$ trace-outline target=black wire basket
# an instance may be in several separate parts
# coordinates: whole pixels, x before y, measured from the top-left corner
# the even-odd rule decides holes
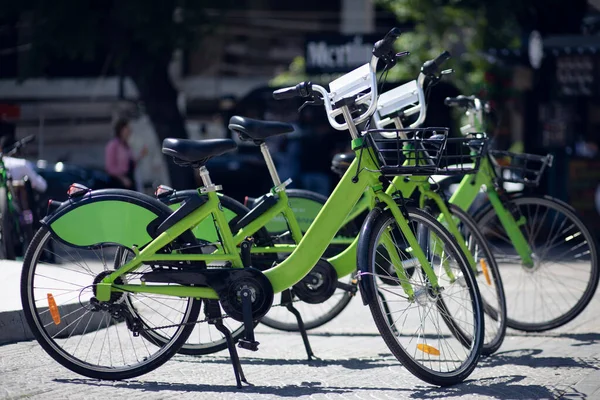
[[[482,156],[487,148],[487,137],[483,134],[471,134],[465,137],[457,138],[447,138],[448,128],[436,128],[404,129],[372,129],[367,131],[365,136],[377,155],[379,161],[381,173],[386,176],[409,175],[461,175],[474,173],[478,170]],[[396,134],[393,138],[382,137],[381,132]]]
[[[496,167],[498,179],[503,182],[521,183],[530,186],[538,186],[541,178],[546,168],[552,166],[553,156],[550,154],[543,156],[524,153],[515,153],[504,151],[491,150],[488,152],[493,165]]]

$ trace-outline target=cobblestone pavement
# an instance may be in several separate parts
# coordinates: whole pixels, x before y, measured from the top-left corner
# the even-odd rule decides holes
[[[426,384],[411,375],[391,355],[378,335],[367,308],[357,299],[333,322],[311,333],[310,338],[315,353],[323,361],[306,362],[301,339],[297,334],[283,333],[261,326],[257,331],[257,338],[263,344],[257,353],[240,350],[245,373],[252,386],[237,390],[226,352],[203,357],[176,356],[159,369],[133,380],[115,382],[97,381],[74,374],[53,361],[35,341],[0,346],[0,399],[34,398],[55,399],[137,398],[152,399],[166,398],[239,399],[299,398],[324,399],[480,398],[600,398],[600,320],[597,316],[600,309],[600,299],[598,295],[578,319],[557,331],[536,335],[527,335],[511,331],[497,355],[481,360],[477,369],[465,383],[449,388],[438,388]]]

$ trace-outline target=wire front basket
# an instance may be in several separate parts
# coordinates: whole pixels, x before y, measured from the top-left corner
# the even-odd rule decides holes
[[[541,178],[546,168],[552,166],[553,156],[550,154],[544,156],[522,153],[522,154],[505,151],[489,150],[490,158],[497,170],[498,179],[504,182],[522,183],[528,186],[538,186]]]
[[[483,134],[472,134],[468,136],[459,138],[447,138],[448,128],[437,128],[407,129],[372,129],[367,131],[365,136],[375,151],[379,161],[381,173],[386,176],[409,175],[461,175],[475,173],[479,168],[481,158],[487,146],[487,137]],[[396,137],[389,138],[391,132]],[[383,137],[381,133],[384,133],[387,137]]]

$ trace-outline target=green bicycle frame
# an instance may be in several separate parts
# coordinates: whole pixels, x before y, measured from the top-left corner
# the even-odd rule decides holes
[[[257,230],[275,215],[275,211],[268,212],[258,218],[234,236],[228,225],[215,192],[208,192],[208,201],[154,239],[141,250],[134,248],[134,257],[116,271],[107,276],[97,286],[97,298],[101,301],[108,301],[112,291],[152,293],[172,296],[217,299],[219,295],[211,288],[176,285],[114,284],[115,280],[123,274],[134,271],[145,263],[151,263],[161,261],[230,261],[233,267],[242,268],[241,256],[236,246],[236,241],[247,236],[252,230]],[[275,294],[294,285],[307,275],[319,259],[362,195],[367,191],[373,200],[385,205],[391,212],[433,287],[438,288],[437,277],[396,202],[388,193],[383,192],[379,179],[378,167],[374,162],[371,148],[363,148],[363,139],[356,139],[356,158],[297,246],[287,259],[264,272],[271,283]],[[160,250],[186,231],[192,228],[210,216],[214,218],[215,224],[224,245],[211,254],[155,254]],[[356,246],[351,246],[343,252],[330,260],[340,277],[347,275],[355,270]],[[394,262],[399,277],[406,276],[401,263]],[[410,297],[412,294],[412,288],[406,282],[404,287]],[[390,246],[391,238],[384,236],[384,245]],[[359,159],[363,168],[356,174]],[[353,263],[346,262],[354,255]],[[362,153],[367,153],[361,160]],[[292,214],[289,219],[294,220]]]
[[[489,157],[482,157],[479,171],[474,175],[464,177],[455,193],[450,197],[450,203],[454,204],[466,211],[474,201],[481,188],[483,188],[500,221],[519,256],[521,257],[523,265],[527,267],[533,267],[532,251],[520,228],[526,222],[523,216],[517,221],[513,216],[511,212],[505,208],[495,188],[495,184],[496,174]]]
[[[532,255],[532,251],[526,239],[520,229],[526,222],[523,215],[517,221],[512,214],[503,204],[495,187],[496,174],[491,162],[488,157],[482,157],[479,170],[475,174],[465,175],[458,188],[448,201],[467,212],[482,187],[486,194],[515,249],[521,258],[524,266],[530,267],[534,265]],[[443,216],[451,215],[445,203],[438,194],[430,190],[427,178],[414,176],[409,178],[395,177],[387,191],[390,195],[396,190],[400,191],[404,197],[410,197],[417,188],[421,193],[420,204],[422,208],[425,198],[431,198],[441,211],[440,221],[446,222],[447,228],[454,237],[458,239],[459,245],[469,260],[471,266],[475,269],[476,262],[470,252],[466,250],[466,243],[463,239],[454,220]],[[350,216],[354,218],[366,210],[370,202],[369,196],[366,192],[364,197],[360,200],[352,211]],[[334,243],[350,243],[346,238],[335,239]]]

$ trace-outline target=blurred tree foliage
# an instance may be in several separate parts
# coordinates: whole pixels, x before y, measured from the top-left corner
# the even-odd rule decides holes
[[[411,55],[400,60],[397,65],[389,72],[388,79],[414,79],[424,61],[439,55],[444,50],[449,50],[453,57],[443,66],[456,70],[452,82],[466,94],[479,93],[490,85],[506,85],[502,63],[485,52],[491,48],[504,49],[521,49],[531,30],[537,29],[542,35],[579,32],[579,27],[587,6],[586,0],[382,0],[377,0],[378,4],[392,11],[400,22],[414,22],[414,30],[402,33],[396,44],[396,49],[410,51]],[[273,84],[284,84],[305,79],[302,58],[297,58],[288,70],[273,80]],[[493,79],[486,81],[486,74]],[[501,96],[507,93],[496,93]]]
[[[11,1],[3,0],[0,4],[0,18],[5,21],[14,21],[24,27],[23,31],[27,36],[24,40],[30,47],[22,58],[21,79],[43,72],[49,62],[60,57],[82,60],[91,59],[100,51],[108,55],[106,62],[131,79],[137,87],[142,102],[160,140],[169,137],[187,137],[184,121],[177,107],[177,92],[169,75],[169,66],[175,49],[191,49],[218,24],[220,11],[231,4],[233,0],[163,0],[157,1],[135,0],[86,0],[64,1],[30,0]],[[172,183],[176,188],[191,187],[193,183],[191,171],[168,162]]]

